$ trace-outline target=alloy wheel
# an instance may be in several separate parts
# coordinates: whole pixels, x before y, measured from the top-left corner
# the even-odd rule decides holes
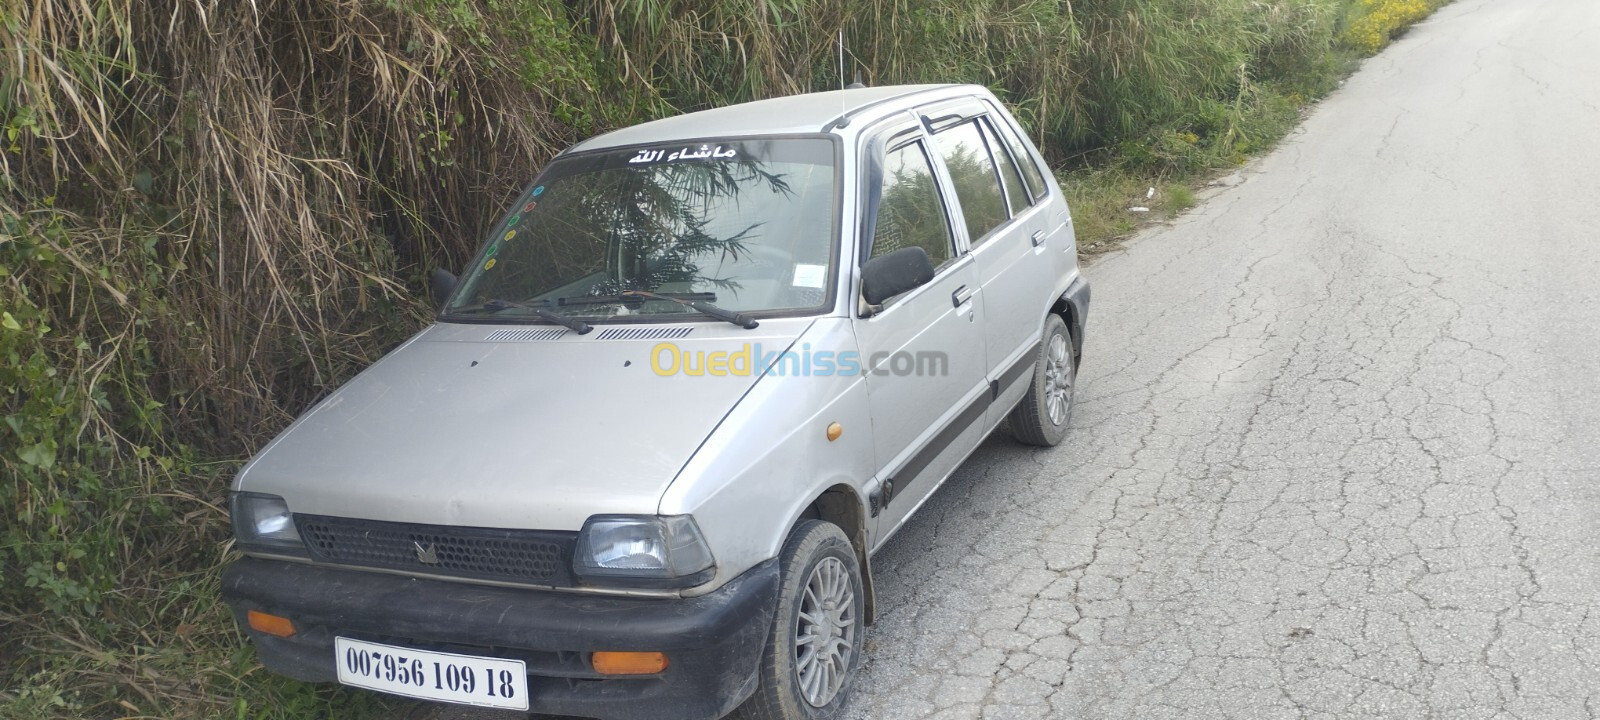
[[[1057,334],[1050,337],[1045,372],[1045,390],[1044,395],[1048,414],[1053,424],[1060,425],[1066,422],[1071,408],[1075,371],[1065,335]]]
[[[842,688],[853,659],[856,629],[856,606],[854,589],[846,565],[835,557],[826,557],[814,567],[806,583],[798,616],[794,644],[796,676],[802,696],[813,707],[823,707],[833,700]]]

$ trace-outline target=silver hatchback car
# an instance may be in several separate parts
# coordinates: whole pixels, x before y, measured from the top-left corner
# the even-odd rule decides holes
[[[289,676],[444,702],[598,718],[716,718],[737,709],[759,718],[829,718],[845,704],[874,612],[871,558],[992,430],[1004,424],[1022,443],[1056,445],[1067,429],[1088,304],[1067,203],[1036,150],[1001,104],[981,86],[869,87],[767,100],[661,120],[596,137],[559,154],[520,196],[462,277],[436,273],[439,319],[299,418],[239,472],[230,501],[241,558],[226,571],[222,592],[268,667]]]

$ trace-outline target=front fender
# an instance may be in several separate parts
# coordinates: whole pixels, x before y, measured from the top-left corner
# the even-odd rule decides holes
[[[692,514],[711,548],[718,566],[714,580],[685,594],[710,591],[759,563],[777,556],[792,524],[818,496],[835,485],[848,485],[859,498],[872,472],[873,450],[870,416],[865,383],[859,373],[820,372],[818,359],[856,352],[853,334],[844,318],[819,320],[790,350],[814,358],[807,373],[803,363],[797,375],[785,360],[770,368],[707,439],[664,493],[658,510],[663,515]],[[838,422],[844,430],[838,440],[828,441],[827,427]]]

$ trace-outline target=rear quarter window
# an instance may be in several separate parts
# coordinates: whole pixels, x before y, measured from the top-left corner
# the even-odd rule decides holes
[[[1017,135],[1010,122],[997,116],[994,123],[1011,154],[1020,168],[1027,185],[1029,195],[1036,200],[1047,193],[1043,173],[1036,163],[1027,143]]]
[[[1032,205],[1032,196],[1029,190],[1025,187],[1017,166],[1007,149],[1002,146],[996,136],[990,120],[986,119],[982,125],[984,138],[992,152],[993,157],[1002,178],[1006,194],[1013,216]]]

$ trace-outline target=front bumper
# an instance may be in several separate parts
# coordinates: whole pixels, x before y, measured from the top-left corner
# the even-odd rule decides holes
[[[717,718],[737,707],[756,688],[759,657],[769,631],[777,600],[778,572],[775,560],[758,565],[710,594],[690,599],[634,598],[494,587],[247,557],[226,569],[221,592],[268,669],[306,682],[336,681],[334,638],[340,636],[429,650],[525,660],[529,673],[530,711],[606,719],[657,718]],[[589,652],[598,651],[664,651],[669,667],[658,675],[629,677],[601,676],[590,665]],[[292,619],[298,632],[288,639],[250,630],[244,614],[253,609]]]

